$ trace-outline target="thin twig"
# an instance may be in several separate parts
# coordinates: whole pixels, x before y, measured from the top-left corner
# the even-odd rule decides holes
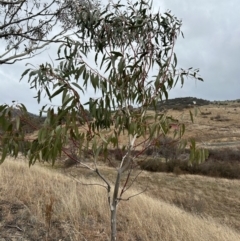
[[[16,225],[5,225],[5,227],[14,228],[15,228],[20,231],[22,232],[25,231]]]
[[[128,174],[122,189],[120,194],[120,198],[126,189],[127,184],[129,180],[132,170],[132,168],[130,168],[128,172]]]
[[[148,187],[147,186],[144,190],[136,194],[132,195],[127,198],[123,199],[125,198],[116,198],[120,201],[129,201],[130,199],[143,193],[147,190]]]
[[[83,163],[76,158],[75,158],[69,154],[67,153],[66,149],[62,149],[63,153],[72,160],[73,160],[77,163],[90,170],[95,171],[95,170],[88,165]]]
[[[109,193],[111,188],[111,187],[109,183],[102,175],[97,168],[95,171],[101,179],[105,182],[108,187],[107,189]]]
[[[143,171],[142,169],[134,178],[131,182],[131,183],[127,188],[126,186],[123,190],[123,193],[129,189],[131,187],[138,177]]]
[[[81,182],[70,173],[71,176],[74,180],[82,185],[87,186],[92,186],[90,185],[95,186],[100,186],[108,190],[109,189],[105,186],[101,184],[97,183],[83,183]]]

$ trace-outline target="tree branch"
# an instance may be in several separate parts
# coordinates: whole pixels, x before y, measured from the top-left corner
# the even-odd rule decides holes
[[[18,7],[12,15],[9,22],[11,23],[14,17],[17,13],[19,10],[20,8],[21,10],[21,8],[24,3],[24,0]]]
[[[20,0],[15,2],[11,1],[0,1],[0,4],[9,5],[13,5],[23,3],[27,0]]]
[[[13,22],[10,22],[1,26],[0,25],[0,29],[3,29],[9,26],[14,24],[18,24],[18,23],[26,21],[30,19],[34,19],[34,17],[36,17],[40,15],[41,14],[49,8],[54,4],[55,0],[53,0],[51,4],[48,5],[39,12],[28,17],[24,18],[22,18]],[[54,13],[53,15],[55,15]]]
[[[17,44],[16,44],[8,50],[2,55],[0,55],[0,59],[9,53],[14,49],[15,49],[16,46],[21,44],[24,40],[25,39],[20,39],[22,40],[19,40]],[[1,59],[0,62],[1,64]]]
[[[89,186],[100,186],[106,189],[107,191],[108,189],[109,188],[101,184],[97,183],[83,183],[81,182],[70,173],[71,178],[75,179],[74,180],[82,185]]]
[[[31,52],[42,49],[51,43],[53,43],[66,42],[62,40],[53,40],[59,36],[60,36],[66,31],[63,31],[59,34],[55,35],[52,39],[44,41],[45,43],[39,46],[35,47],[34,47],[23,53],[15,55],[12,56],[4,59],[0,59],[0,65],[3,64],[12,64],[16,62],[17,61],[24,60],[22,59],[27,59],[31,58],[31,56],[25,57],[27,58],[17,59],[23,57],[27,55],[29,55],[29,51]],[[0,58],[6,55],[6,53],[4,53]],[[37,55],[38,54],[34,54],[32,57]],[[14,60],[13,62],[9,62],[12,60]]]
[[[118,198],[118,201],[127,201],[134,197],[139,195],[145,192],[147,192],[145,191],[149,188],[147,186],[144,190],[136,194],[132,195],[127,198],[123,199],[125,198]]]

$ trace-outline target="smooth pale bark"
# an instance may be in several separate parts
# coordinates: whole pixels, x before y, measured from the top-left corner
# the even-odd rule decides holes
[[[116,221],[117,213],[117,209],[116,205],[114,208],[112,205],[111,210],[111,241],[116,241],[117,239],[117,232],[116,227],[117,223]]]
[[[122,172],[121,167],[118,171],[118,172],[115,184],[114,190],[113,197],[111,205],[111,237],[111,241],[116,241],[117,239],[117,213],[118,195],[120,183],[121,174]]]

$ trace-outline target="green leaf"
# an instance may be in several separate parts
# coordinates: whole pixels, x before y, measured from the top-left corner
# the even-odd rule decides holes
[[[24,104],[20,103],[20,109],[26,113],[27,111],[27,109]]]
[[[1,160],[0,159],[0,164],[3,163],[6,158],[8,152],[8,148],[5,146],[2,151]]]
[[[197,107],[194,107],[194,111],[195,117],[197,116],[198,112],[198,111]]]
[[[118,57],[122,57],[123,56],[122,53],[114,51],[109,52],[117,56]]]
[[[60,88],[51,95],[51,99],[56,96],[60,94],[60,93],[64,91],[65,88],[63,86]]]
[[[193,123],[194,123],[193,115],[191,111],[189,111],[192,124]]]
[[[0,113],[3,112],[7,107],[8,109],[8,105],[0,105]]]
[[[83,95],[84,93],[84,91],[77,83],[73,82],[72,85],[73,85],[78,88],[78,89],[82,91]]]
[[[174,65],[175,69],[177,65],[177,58],[175,52],[174,54]]]
[[[22,74],[20,80],[28,73],[31,69],[26,69]]]
[[[104,73],[105,73],[110,69],[111,65],[111,61],[108,62],[110,63],[106,66],[108,67],[106,68]]]
[[[101,62],[100,69],[102,69],[102,66],[105,60],[106,54],[104,54]]]
[[[18,131],[20,127],[20,118],[17,114],[15,121],[16,121],[16,130]]]
[[[65,102],[66,97],[67,99],[69,98],[65,96],[67,96],[68,90],[69,89],[65,89],[63,90],[62,99],[62,104],[66,103]]]
[[[122,57],[120,61],[119,60],[118,69],[119,73],[121,73],[122,75],[124,67],[124,61]]]

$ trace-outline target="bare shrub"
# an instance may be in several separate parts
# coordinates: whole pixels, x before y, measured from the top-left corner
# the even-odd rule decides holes
[[[161,136],[155,148],[156,148],[156,152],[165,159],[166,163],[170,161],[174,161],[178,159],[179,156],[182,151],[179,145],[179,141],[174,139],[170,137],[165,136]]]
[[[225,162],[234,161],[240,161],[240,151],[237,149],[225,148],[221,148],[223,149],[213,149],[209,150],[209,159],[211,159],[219,161],[227,161]]]
[[[161,160],[161,158],[151,158],[153,159],[149,159],[141,163],[140,164],[140,168],[147,171],[156,172],[172,172],[176,174],[177,175],[185,173],[189,173],[191,167],[189,166],[187,161],[173,160],[171,160],[167,162]]]
[[[214,116],[216,117],[211,117],[211,120],[220,121],[230,121],[230,119],[226,117],[222,116],[218,114],[219,115]]]
[[[211,115],[213,113],[211,112],[201,112],[201,115],[205,116],[206,115]]]
[[[123,153],[122,153],[121,149],[117,148],[119,149],[115,149],[114,152],[114,154],[115,160],[120,161],[121,161],[123,157]]]
[[[140,163],[140,168],[147,171],[156,172],[169,172],[174,173],[177,175],[186,174],[201,175],[214,177],[218,177],[232,179],[240,179],[240,153],[238,149],[234,150],[228,148],[218,150],[210,150],[209,158],[206,162],[199,164],[189,165],[188,160],[172,159],[166,162],[163,158],[161,160],[161,157],[148,159]]]
[[[166,164],[161,161],[160,158],[150,158],[152,159],[147,159],[147,160],[140,163],[140,166],[142,170],[144,170],[154,172],[165,172],[167,171],[166,166]]]
[[[240,165],[236,163],[223,162],[219,162],[209,161],[204,164],[200,165],[200,166],[197,171],[197,173],[204,175],[208,175],[209,176],[226,178],[233,179],[239,179],[240,177]]]

